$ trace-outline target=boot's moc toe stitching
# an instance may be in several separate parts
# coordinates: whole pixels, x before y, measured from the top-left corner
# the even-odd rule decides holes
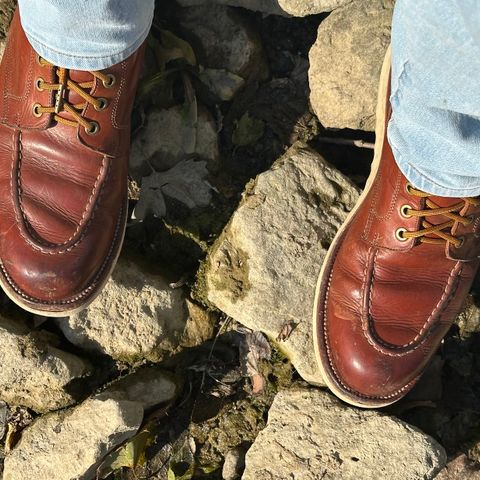
[[[0,89],[3,93],[0,105],[0,282],[7,295],[24,309],[46,316],[65,316],[83,308],[95,298],[108,278],[117,260],[123,239],[127,212],[127,174],[130,137],[130,117],[143,54],[143,47],[126,60],[104,71],[77,71],[60,68],[39,57],[31,47],[22,29],[17,10],[13,19],[0,69]]]
[[[385,135],[389,113],[388,93],[390,65],[388,53],[382,75],[377,118],[377,142],[372,171],[363,194],[333,242],[321,271],[317,289],[314,313],[314,333],[316,356],[326,383],[337,396],[349,403],[363,407],[379,407],[393,403],[405,395],[415,384],[461,309],[478,267],[480,250],[479,233],[480,200],[476,198],[442,198],[433,196],[412,187],[398,168]]]

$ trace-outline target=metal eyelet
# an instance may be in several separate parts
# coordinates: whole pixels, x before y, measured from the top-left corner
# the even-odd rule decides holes
[[[458,249],[462,247],[465,241],[465,237],[463,236],[457,237],[458,240],[460,240],[460,244],[458,246],[456,245],[453,246]]]
[[[471,225],[474,221],[475,220],[475,216],[476,215],[473,214],[469,215],[465,217],[469,222],[467,225]]]
[[[42,57],[38,54],[36,54],[36,60],[37,64],[43,67],[45,65],[42,62]]]
[[[400,213],[402,217],[406,218],[410,218],[413,216],[409,214],[408,215],[407,210],[413,210],[412,206],[405,204],[400,207]]]
[[[109,80],[107,81],[102,81],[104,87],[107,88],[111,88],[116,83],[116,79],[114,75],[112,74],[108,74],[106,75]]]
[[[411,189],[413,188],[411,184],[407,182],[405,185],[405,190],[407,194],[412,195]]]
[[[85,127],[85,132],[89,135],[95,135],[100,131],[100,127],[98,123],[94,121],[91,121],[90,124],[90,128]]]
[[[42,84],[44,83],[44,79],[40,77],[36,79],[35,84],[37,90],[40,91],[44,91],[43,87],[42,89]]]
[[[402,242],[406,241],[409,239],[405,237],[404,238],[404,233],[408,232],[406,231],[408,230],[402,227],[400,228],[399,228],[395,231],[395,235],[396,239]]]
[[[97,111],[101,111],[105,109],[108,105],[108,101],[104,98],[98,98],[99,106],[96,106],[94,105],[95,110]]]
[[[32,108],[32,112],[35,117],[40,118],[43,114],[43,112],[40,112],[38,109],[42,106],[38,103],[35,103]]]

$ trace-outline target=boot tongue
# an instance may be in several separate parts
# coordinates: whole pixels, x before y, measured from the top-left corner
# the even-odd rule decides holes
[[[94,80],[93,76],[90,72],[86,71],[72,70],[68,70],[68,78],[78,84],[86,82],[90,82]],[[65,100],[72,105],[78,104],[82,104],[86,102],[78,93],[70,89],[65,93]],[[69,120],[74,120],[73,116],[65,111],[61,111],[60,116]],[[90,93],[91,89],[87,88],[82,89],[87,93]]]
[[[70,70],[68,71],[69,75],[69,78],[73,81],[77,83],[89,82],[93,80],[94,79],[93,75],[90,72],[86,71],[74,70]]]
[[[444,197],[434,196],[427,197],[440,208],[452,206],[457,204],[463,200],[460,198]],[[448,217],[440,214],[441,215],[429,215],[424,217],[426,221],[433,225],[438,225],[452,220]],[[447,233],[451,233],[450,232],[453,227],[449,227],[443,230]],[[436,234],[431,234],[426,237],[435,238],[439,238]],[[459,212],[453,212],[456,213],[463,213],[463,209]],[[425,208],[429,208],[426,205]]]

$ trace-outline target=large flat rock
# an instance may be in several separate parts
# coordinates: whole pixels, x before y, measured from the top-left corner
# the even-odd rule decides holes
[[[65,407],[76,402],[68,387],[70,383],[88,374],[90,368],[84,360],[70,353],[61,350],[51,345],[50,340],[58,340],[52,335],[39,331],[31,331],[20,321],[0,316],[0,399],[11,405],[19,405],[27,407],[41,413]]]
[[[42,479],[55,480],[94,479],[96,468],[103,457],[112,449],[136,433],[143,419],[143,409],[139,403],[122,400],[92,398],[72,409],[65,410],[41,417],[21,433],[22,437],[19,444],[5,459],[3,480],[21,480]]]
[[[445,450],[432,438],[398,419],[370,410],[362,410],[345,405],[329,394],[316,389],[295,389],[278,393],[270,409],[267,427],[259,435],[246,456],[246,467],[242,480],[344,480],[426,480],[433,479],[446,462]]]
[[[265,60],[260,36],[244,13],[236,9],[221,5],[201,5],[184,8],[179,16],[180,26],[184,37],[194,46],[199,64],[205,67],[216,69],[224,69],[246,79],[260,75],[268,68]]]
[[[311,105],[322,125],[328,128],[347,128],[373,131],[375,127],[375,114],[378,84],[383,59],[390,40],[390,29],[394,0],[355,0],[344,7],[336,10],[321,23],[318,30],[318,37],[309,54],[310,65],[309,76]]]
[[[20,441],[6,457],[3,480],[91,480],[96,478],[97,468],[108,453],[137,432],[143,421],[145,410],[159,404],[171,401],[178,393],[178,386],[173,376],[155,367],[144,368],[113,383],[105,390],[74,407],[40,417],[22,432]]]
[[[178,3],[183,6],[203,5],[216,4],[243,8],[268,14],[303,17],[308,15],[331,11],[352,1],[353,0],[178,0]]]
[[[86,309],[70,317],[58,319],[57,323],[69,341],[81,348],[108,355],[115,359],[134,364],[144,359],[159,361],[165,354],[174,350],[178,347],[188,319],[188,313],[182,289],[172,289],[167,280],[160,275],[150,273],[130,259],[121,258],[118,263],[111,277],[97,299]]]
[[[314,356],[311,321],[315,288],[318,274],[328,247],[339,227],[358,198],[358,189],[344,176],[329,164],[316,152],[304,144],[296,143],[273,165],[272,169],[260,175],[248,186],[240,205],[222,234],[213,246],[207,260],[199,288],[205,297],[218,308],[249,328],[263,332],[275,341],[286,322],[295,327],[289,339],[279,342],[279,348],[286,354],[304,379],[315,384],[323,384]]]

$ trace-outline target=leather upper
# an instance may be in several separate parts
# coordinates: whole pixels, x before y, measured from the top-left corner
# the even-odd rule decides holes
[[[14,299],[18,297],[24,306],[46,311],[67,310],[81,304],[104,280],[117,256],[124,230],[126,211],[128,153],[130,138],[130,116],[143,53],[143,47],[125,61],[106,70],[116,81],[110,88],[87,72],[69,71],[70,79],[80,82],[95,81],[89,95],[107,99],[107,107],[99,112],[89,103],[81,114],[84,118],[98,123],[100,130],[96,135],[89,135],[81,125],[71,126],[56,121],[53,114],[33,115],[34,105],[52,106],[56,103],[54,93],[36,88],[38,79],[51,83],[57,82],[55,67],[40,63],[21,28],[18,9],[13,19],[0,69],[0,91],[4,92],[0,100],[0,227],[0,253],[2,285]],[[78,104],[77,92],[67,92],[66,101]]]
[[[369,192],[334,245],[334,249],[324,270],[318,308],[317,335],[322,364],[330,380],[343,395],[357,404],[368,406],[378,406],[391,403],[404,395],[415,383],[461,309],[478,267],[480,208],[467,204],[459,214],[471,219],[467,227],[457,222],[450,231],[463,237],[463,244],[458,248],[447,242],[441,245],[421,242],[417,239],[401,239],[395,234],[400,227],[412,232],[422,228],[419,217],[405,217],[405,205],[415,210],[425,209],[425,200],[409,194],[406,179],[396,165],[390,146],[385,137],[380,165]],[[452,205],[461,200],[430,197],[440,207]],[[436,225],[449,220],[443,214],[426,218],[430,223]]]

